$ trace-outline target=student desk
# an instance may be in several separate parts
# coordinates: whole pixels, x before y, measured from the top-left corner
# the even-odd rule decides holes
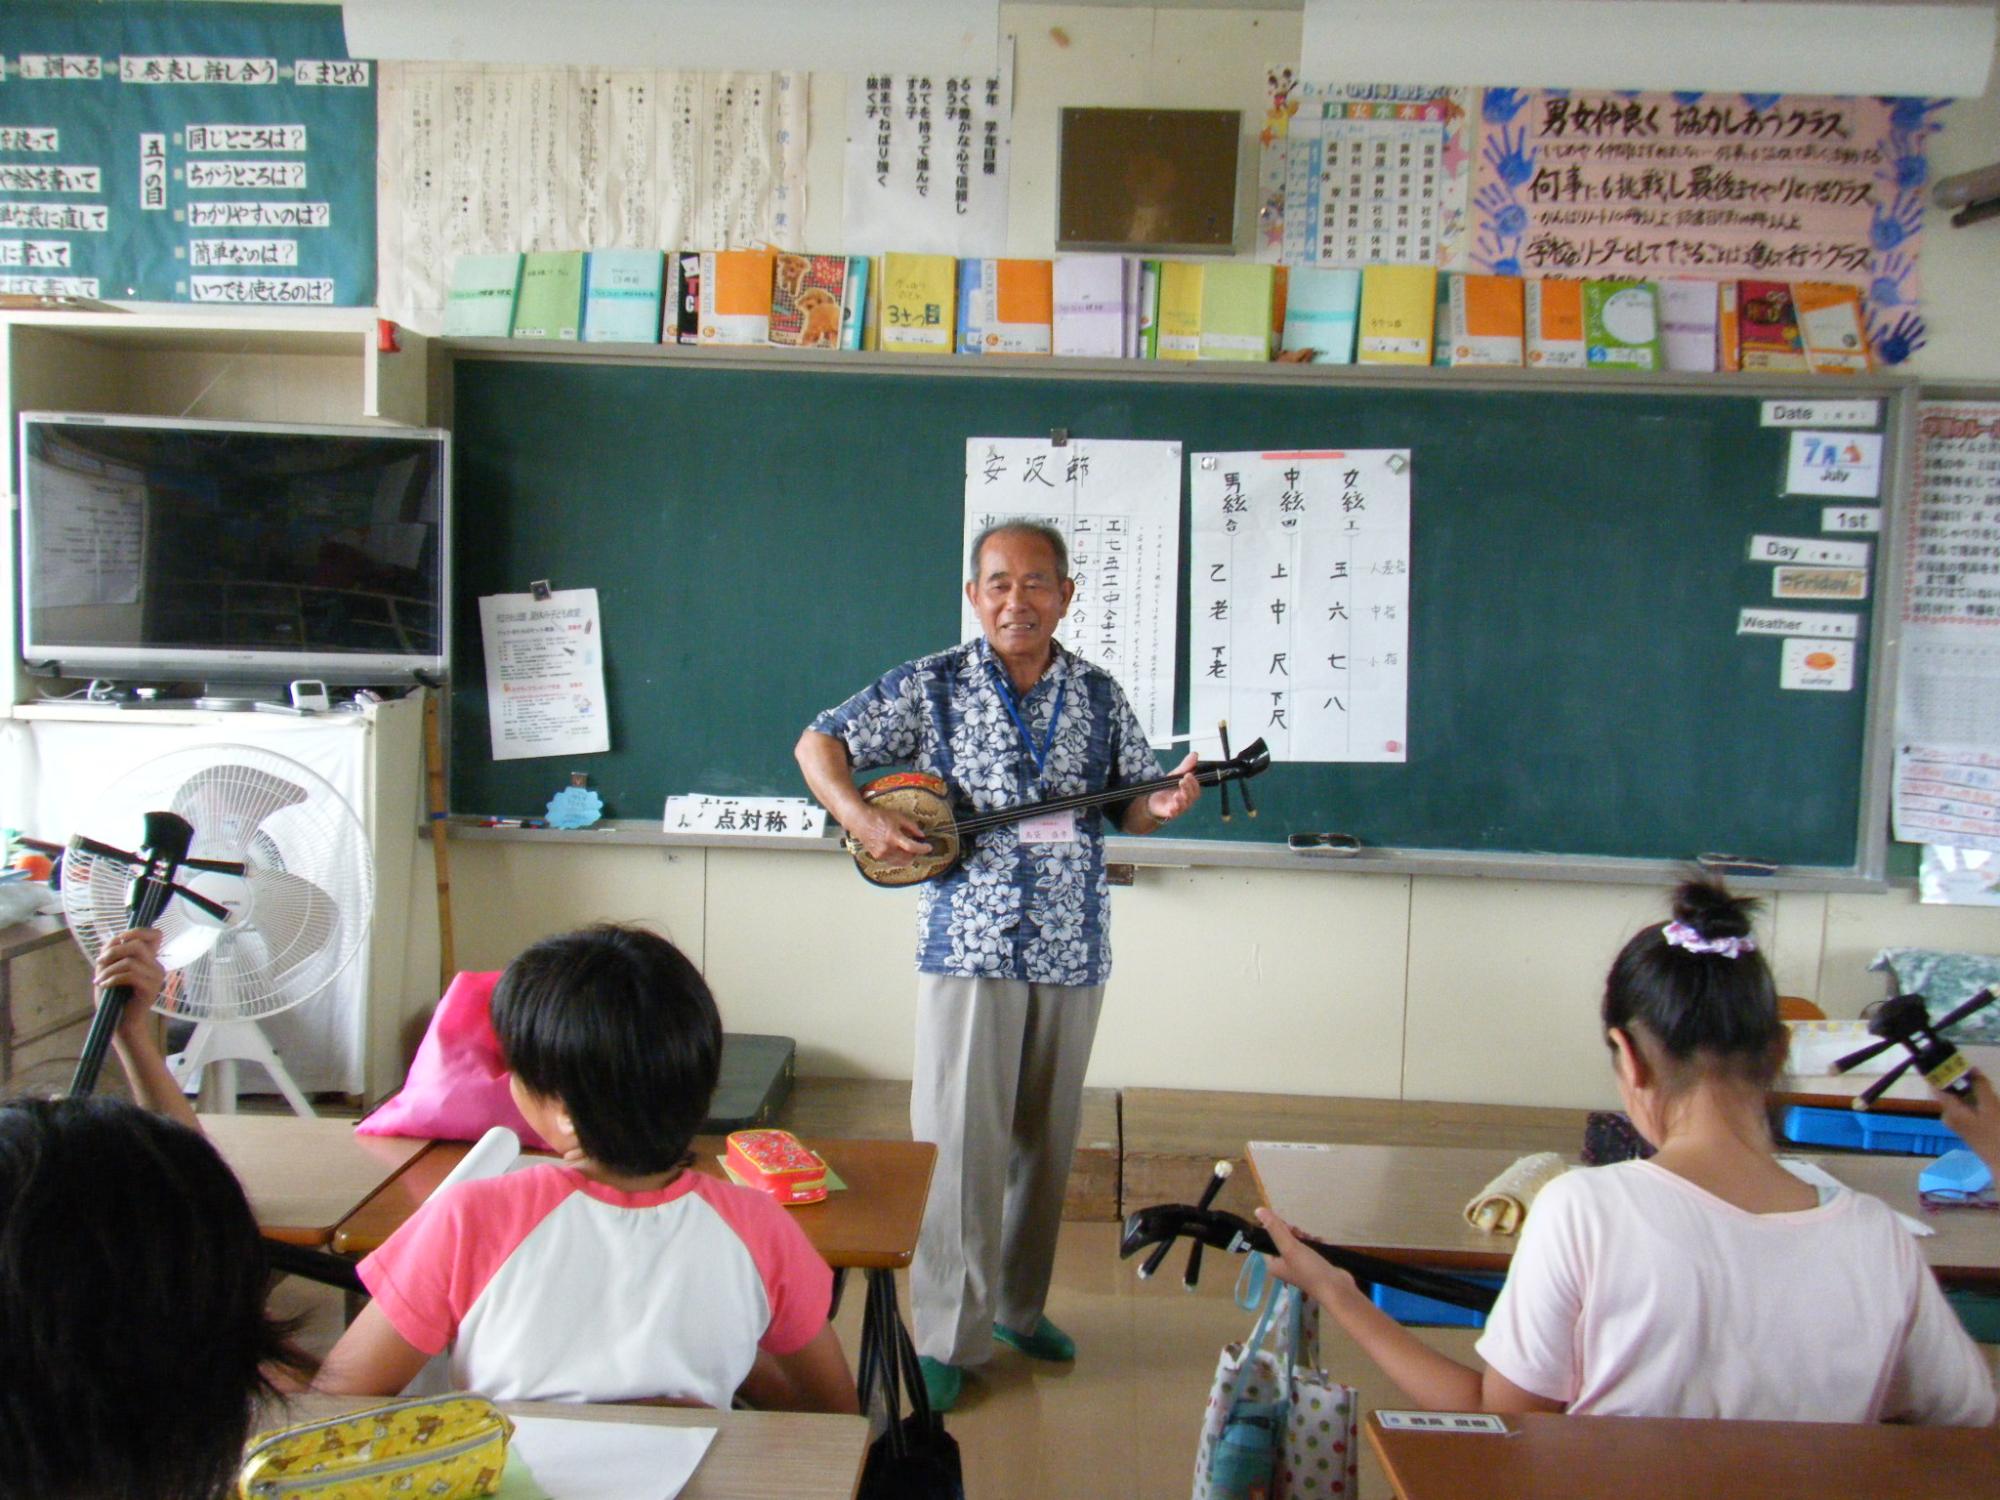
[[[1785,1500],[1853,1495],[1888,1500],[1919,1496],[2000,1494],[2000,1433],[1992,1429],[1610,1417],[1572,1417],[1556,1414],[1508,1416],[1508,1435],[1385,1430],[1372,1412],[1365,1426],[1398,1500],[1528,1500],[1651,1500],[1664,1493]]]
[[[688,1484],[678,1493],[685,1500],[853,1500],[870,1432],[866,1419],[856,1416],[536,1402],[500,1403],[508,1414],[718,1429],[716,1435]],[[306,1394],[260,1412],[257,1427],[265,1428],[322,1419],[380,1404],[377,1399]]]
[[[1487,1234],[1466,1223],[1461,1210],[1469,1198],[1521,1154],[1510,1150],[1354,1145],[1304,1146],[1252,1141],[1248,1157],[1265,1202],[1302,1233],[1317,1240],[1375,1254],[1386,1259],[1450,1270],[1505,1271],[1518,1237]],[[2000,1215],[1966,1208],[1927,1213],[1918,1202],[1917,1175],[1929,1159],[1916,1157],[1790,1153],[1816,1163],[1848,1187],[1871,1194],[1937,1232],[1917,1241],[1934,1271],[1947,1285],[2000,1289]]]
[[[227,1114],[202,1115],[201,1128],[241,1182],[264,1237],[281,1243],[314,1249],[328,1247],[338,1226],[420,1159],[427,1143],[393,1138],[356,1136],[349,1120]]]

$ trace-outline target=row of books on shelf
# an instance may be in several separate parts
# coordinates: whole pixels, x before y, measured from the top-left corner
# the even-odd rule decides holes
[[[455,267],[443,329],[447,336],[861,349],[914,353],[1336,363],[1794,373],[1864,373],[1873,367],[1860,290],[1833,282],[1527,279],[1388,264],[1341,269],[1084,254],[1053,259],[970,259],[902,253],[857,257],[746,250],[692,253],[608,250],[461,256]]]

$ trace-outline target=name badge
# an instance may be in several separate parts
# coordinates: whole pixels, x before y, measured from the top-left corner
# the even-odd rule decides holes
[[[1018,838],[1022,844],[1054,844],[1075,842],[1078,838],[1075,809],[1066,809],[1061,811],[1024,819],[1018,824]]]

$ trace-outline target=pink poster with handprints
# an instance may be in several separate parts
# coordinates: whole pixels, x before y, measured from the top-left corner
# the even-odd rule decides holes
[[[1468,263],[1476,270],[1533,277],[1768,279],[1843,282],[1864,288],[1878,357],[1897,364],[1921,343],[1916,264],[1928,172],[1925,148],[1943,101],[1760,95],[1604,93],[1488,88],[1483,94]]]

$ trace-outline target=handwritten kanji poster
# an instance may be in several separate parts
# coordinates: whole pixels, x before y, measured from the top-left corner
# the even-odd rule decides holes
[[[610,748],[597,591],[589,588],[551,591],[546,599],[527,593],[482,596],[479,601],[492,759],[496,761],[555,755],[602,752]]]
[[[1004,52],[1001,68],[988,76],[878,72],[850,77],[844,184],[844,237],[848,251],[872,254],[889,251],[979,257],[1005,254],[1011,123],[1011,71]]]
[[[1198,734],[1226,719],[1233,744],[1264,737],[1275,760],[1401,762],[1407,758],[1408,615],[1410,591],[1410,456],[1407,450],[1202,453],[1190,458],[1192,529],[1189,595],[1190,723]]]
[[[803,73],[704,73],[641,69],[385,63],[382,67],[381,147],[379,157],[381,304],[386,315],[428,332],[439,329],[457,255],[624,247],[658,249],[803,248],[809,76]]]
[[[11,3],[4,9],[5,82],[0,97],[0,292],[54,297],[272,306],[368,306],[375,298],[376,208],[372,180],[350,164],[373,159],[377,139],[374,65],[347,57],[339,6],[194,3],[172,5]]]
[[[1765,95],[1556,91],[1489,88],[1482,93],[1469,269],[1502,274],[1594,278],[1685,276],[1843,282],[1867,287],[1872,341],[1884,363],[1899,363],[1921,337],[1917,312],[1917,258],[1927,182],[1926,145],[1944,101]]]
[[[1895,832],[1900,839],[1969,849],[2000,850],[2000,403],[1929,401],[1920,404],[1916,501],[1906,522],[1902,652],[1898,683]]]
[[[1175,636],[1178,613],[1181,444],[1174,442],[1075,440],[1058,446],[1045,439],[975,438],[966,440],[965,556],[979,531],[998,520],[1025,519],[1056,527],[1068,543],[1075,597],[1057,636],[1066,646],[1108,671],[1121,685],[1152,745],[1165,747],[1173,734]],[[962,607],[961,629],[967,640],[980,634],[980,624],[968,601]]]

